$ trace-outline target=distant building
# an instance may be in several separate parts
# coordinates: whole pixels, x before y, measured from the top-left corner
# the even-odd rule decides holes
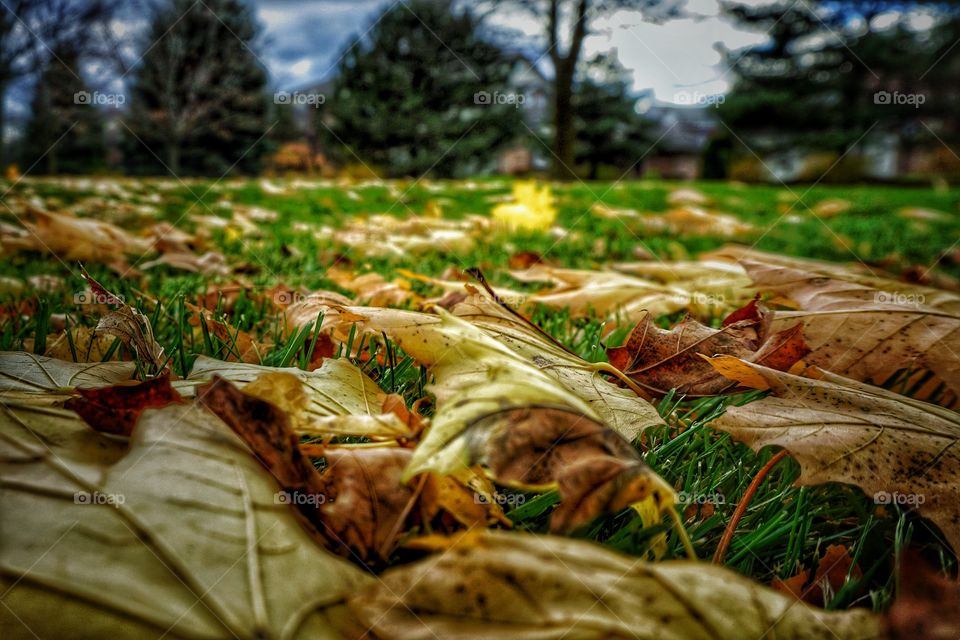
[[[638,102],[638,108],[651,127],[650,136],[655,143],[655,148],[644,161],[644,173],[652,173],[664,178],[679,179],[692,179],[700,177],[702,154],[719,124],[716,107],[705,104],[691,105],[681,105],[657,101],[651,92],[646,92]]]

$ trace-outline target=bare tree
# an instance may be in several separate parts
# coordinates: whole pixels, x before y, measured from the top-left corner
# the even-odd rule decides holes
[[[164,171],[219,175],[236,164],[238,170],[253,171],[257,152],[251,148],[263,136],[266,125],[266,73],[252,47],[259,30],[252,10],[241,0],[207,0],[203,4],[190,0],[174,0],[154,13],[147,35],[147,49],[135,67],[130,86],[131,104],[128,128],[134,137],[127,154],[128,168],[138,172],[154,173]]]
[[[10,87],[15,81],[39,70],[54,53],[68,43],[80,57],[100,50],[102,39],[91,35],[104,32],[97,29],[108,21],[114,6],[106,0],[4,0],[0,5],[0,162],[6,161],[6,149],[3,136],[5,125],[4,100]],[[72,70],[79,78],[79,69]]]
[[[561,179],[574,178],[575,147],[575,131],[573,103],[577,66],[581,59],[584,40],[591,32],[591,24],[598,18],[618,10],[627,9],[644,11],[644,19],[657,22],[682,15],[685,0],[490,0],[493,10],[512,9],[528,13],[543,21],[546,51],[554,69],[553,90],[553,124],[554,128],[553,151],[554,155],[553,170],[554,176]]]

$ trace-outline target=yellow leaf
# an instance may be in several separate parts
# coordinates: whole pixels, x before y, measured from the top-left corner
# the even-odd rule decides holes
[[[511,229],[536,230],[545,230],[550,228],[556,219],[556,211],[552,194],[549,185],[545,185],[539,190],[535,182],[516,182],[513,188],[513,202],[502,203],[494,208],[492,214],[494,219]]]

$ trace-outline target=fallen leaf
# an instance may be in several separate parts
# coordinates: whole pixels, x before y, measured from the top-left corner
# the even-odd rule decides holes
[[[847,548],[843,545],[829,545],[819,561],[813,577],[805,568],[796,575],[785,580],[775,578],[771,586],[779,591],[789,594],[814,606],[826,607],[834,597],[846,583],[848,574],[854,579],[862,578],[862,571],[854,562]]]
[[[109,292],[83,269],[82,275],[98,300],[117,307],[115,310],[100,318],[96,330],[119,338],[150,366],[158,370],[166,365],[164,350],[154,338],[153,331],[148,318],[138,310],[127,304],[118,296]]]
[[[454,314],[480,328],[523,359],[560,384],[566,393],[582,399],[603,422],[629,441],[635,440],[646,427],[661,423],[662,419],[652,405],[629,389],[621,388],[607,381],[602,374],[613,368],[605,363],[589,363],[570,352],[520,317],[495,304],[479,304],[475,302],[464,302],[454,307]]]
[[[692,188],[679,188],[670,192],[666,198],[668,205],[673,206],[688,205],[703,206],[707,206],[712,203],[711,199],[700,191]]]
[[[612,513],[649,500],[658,517],[675,502],[674,491],[643,462],[635,448],[615,432],[596,421],[564,408],[530,406],[504,410],[480,416],[466,428],[464,436],[470,444],[470,463],[478,462],[488,468],[497,482],[528,489],[544,490],[557,486],[562,500],[550,516],[551,532],[570,532],[604,513]]]
[[[670,210],[665,213],[654,213],[644,214],[630,222],[630,227],[638,227],[648,233],[669,233],[684,237],[705,237],[736,238],[753,233],[756,228],[731,215],[707,210],[698,206],[684,205]]]
[[[77,389],[79,396],[69,399],[65,404],[65,408],[76,412],[89,425],[100,432],[130,437],[138,419],[145,409],[158,408],[182,401],[180,395],[170,386],[170,375],[168,371],[155,378],[142,382],[91,389]]]
[[[739,259],[759,290],[772,292],[796,302],[800,310],[777,312],[773,327],[776,331],[800,321],[804,326],[804,338],[811,349],[806,361],[829,371],[859,380],[885,385],[896,375],[921,372],[909,385],[917,389],[911,394],[920,399],[937,398],[938,402],[950,407],[960,405],[960,367],[956,366],[960,345],[960,296],[947,292],[926,290],[901,283],[887,287],[882,279],[874,277],[847,277],[835,272],[826,276],[816,271],[774,263],[758,262],[747,256]],[[922,371],[933,375],[921,380]]]
[[[60,360],[83,362],[102,362],[117,338],[113,336],[98,334],[94,329],[87,327],[78,327],[69,330],[69,335],[65,332],[48,341],[48,347],[43,355]],[[116,350],[111,359],[115,360],[119,359],[119,354]]]
[[[16,391],[21,392],[55,392],[75,388],[87,389],[111,386],[131,379],[135,371],[135,362],[85,363],[73,363],[28,353],[27,352],[0,352],[0,392]]]
[[[827,482],[843,482],[858,485],[879,504],[896,504],[914,509],[934,522],[954,549],[960,549],[960,487],[956,480],[960,475],[960,455],[954,447],[960,437],[960,416],[953,411],[817,369],[809,371],[817,378],[803,377],[774,370],[728,356],[711,359],[722,364],[724,374],[740,382],[761,380],[775,395],[740,406],[732,406],[710,425],[729,434],[756,450],[772,445],[783,447],[801,466],[800,484],[811,485]]]
[[[55,255],[65,261],[79,261],[106,264],[121,274],[128,269],[126,255],[142,256],[152,251],[153,244],[150,240],[137,237],[112,224],[91,218],[80,218],[69,215],[51,212],[34,206],[26,206],[18,219],[30,232],[16,248],[32,250]],[[4,246],[12,246],[7,241]]]
[[[399,416],[393,406],[393,400],[378,387],[376,383],[357,367],[345,359],[326,359],[319,370],[308,372],[294,368],[278,368],[239,363],[229,363],[201,356],[196,361],[188,377],[177,389],[184,395],[194,395],[193,386],[210,380],[216,375],[232,382],[242,384],[244,392],[270,402],[289,414],[293,426],[301,435],[320,436],[347,435],[390,440],[413,436],[411,424]]]
[[[900,581],[897,596],[885,617],[885,636],[895,640],[918,638],[926,640],[949,640],[960,636],[960,589],[955,579],[946,577],[936,570],[916,551],[907,548],[901,559]]]
[[[493,219],[508,229],[518,230],[545,230],[550,228],[556,219],[556,209],[553,196],[549,185],[543,185],[540,189],[534,181],[519,181],[514,183],[511,201],[502,203],[494,207],[491,214]]]
[[[724,568],[698,562],[678,561],[651,563],[617,554],[591,542],[546,536],[492,532],[479,532],[447,538],[432,538],[421,543],[422,548],[438,552],[410,565],[389,570],[377,581],[349,597],[349,608],[368,638],[412,639],[437,638],[491,638],[495,637],[551,639],[652,638],[667,640],[717,640],[770,637],[797,640],[831,637],[840,640],[867,640],[881,637],[881,617],[863,609],[832,613],[808,606]]]
[[[709,396],[729,391],[736,386],[702,358],[718,354],[733,355],[778,369],[788,369],[807,353],[800,324],[792,326],[772,334],[769,328],[773,317],[771,313],[758,303],[754,301],[725,318],[722,329],[714,329],[688,318],[670,330],[660,329],[649,314],[637,324],[622,347],[608,348],[607,353],[611,365],[622,371],[644,389],[655,395],[663,395],[674,389],[686,396]]]
[[[408,302],[415,302],[420,298],[411,288],[410,283],[399,278],[389,282],[379,274],[374,272],[364,274],[358,276],[342,270],[331,268],[326,272],[326,277],[342,288],[347,290],[355,295],[353,303],[380,306],[401,305]]]
[[[832,198],[819,201],[810,209],[818,218],[830,218],[848,212],[854,204],[848,200],[840,198]]]
[[[417,496],[416,483],[404,484],[400,481],[401,473],[410,460],[411,450],[395,447],[376,447],[360,449],[328,449],[323,453],[328,465],[320,477],[319,494],[323,499],[318,507],[325,526],[325,536],[339,543],[342,554],[349,557],[354,555],[363,562],[383,566],[387,563],[403,532],[407,530],[403,522],[409,515]]]
[[[614,511],[649,500],[660,515],[677,501],[672,489],[641,461],[631,443],[606,426],[587,400],[580,397],[582,389],[568,388],[559,380],[470,323],[441,310],[435,315],[370,309],[367,323],[384,332],[416,360],[428,365],[435,381],[431,388],[437,399],[437,409],[427,432],[416,448],[403,477],[404,482],[425,471],[451,475],[478,463],[487,467],[499,482],[530,488],[559,487],[563,499],[551,522],[552,530],[570,531],[610,509]],[[642,407],[645,401],[634,396],[634,405]]]
[[[164,265],[176,269],[206,275],[229,275],[232,270],[227,264],[223,254],[215,251],[209,251],[199,255],[189,252],[178,251],[174,252],[165,252],[157,259],[140,264],[141,269],[146,271],[160,265]]]
[[[331,623],[345,596],[372,579],[361,571],[313,544],[289,509],[276,504],[277,485],[217,416],[192,405],[177,404],[144,412],[129,442],[103,435],[84,425],[73,412],[38,407],[44,396],[35,393],[36,403],[0,396],[0,512],[0,588],[4,588],[4,607],[0,607],[0,628],[22,638],[24,620],[39,637],[156,637],[165,633],[175,638],[336,637]]]

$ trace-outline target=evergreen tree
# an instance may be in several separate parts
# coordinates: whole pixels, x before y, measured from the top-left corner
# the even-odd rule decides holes
[[[252,50],[258,29],[250,9],[240,0],[209,0],[197,3],[192,0],[173,0],[157,11],[148,30],[147,41],[153,43],[141,60],[131,87],[131,116],[128,125],[133,134],[127,141],[127,163],[135,172],[214,175],[219,176],[231,170],[256,172],[263,150],[258,142],[267,128],[266,72]]]
[[[950,118],[957,91],[955,80],[945,81],[957,68],[960,49],[951,49],[958,22],[953,2],[929,3],[942,12],[940,25],[930,32],[915,32],[902,23],[876,28],[875,18],[892,9],[902,10],[925,3],[876,1],[872,2],[776,2],[759,5],[738,3],[726,6],[726,11],[740,23],[768,34],[769,42],[738,52],[725,53],[738,78],[720,111],[721,118],[739,139],[763,152],[803,147],[830,150],[841,154],[869,134],[896,133],[905,141],[921,132],[920,118]],[[919,106],[907,96],[919,96],[923,103]],[[896,102],[896,95],[904,96],[904,102]]]
[[[344,163],[362,162],[395,175],[421,175],[428,172],[441,178],[467,174],[491,166],[496,149],[511,140],[522,128],[520,110],[507,86],[512,63],[498,48],[478,38],[475,19],[467,12],[454,13],[451,0],[417,0],[395,6],[379,19],[365,41],[352,43],[343,57],[332,91],[319,111],[318,133],[324,137],[328,148]]]
[[[37,83],[31,106],[31,116],[26,127],[22,147],[22,166],[26,169],[33,167],[32,172],[53,175],[60,173],[85,173],[102,169],[105,163],[105,148],[101,115],[89,98],[90,94],[82,81],[73,70],[78,68],[79,55],[71,48],[67,48],[50,57]]]
[[[644,132],[644,121],[636,112],[636,97],[631,95],[629,74],[613,55],[599,55],[590,62],[586,73],[579,84],[574,103],[577,146],[576,160],[578,165],[587,165],[589,179],[597,179],[601,165],[612,166],[624,171],[636,166],[649,145]]]

